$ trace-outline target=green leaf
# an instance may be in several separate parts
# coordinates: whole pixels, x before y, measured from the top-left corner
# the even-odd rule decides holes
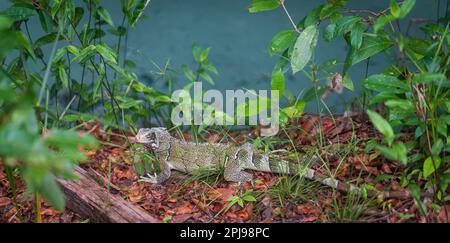
[[[391,144],[394,139],[394,134],[393,130],[391,126],[382,116],[375,112],[370,110],[367,110],[367,113],[370,119],[375,127],[380,133],[384,135],[389,145]]]
[[[252,4],[250,6],[248,10],[250,13],[254,13],[264,11],[272,10],[277,8],[281,5],[280,4],[279,0],[252,0]]]
[[[336,24],[329,24],[325,29],[323,37],[325,41],[330,41],[336,38],[337,37],[336,32]]]
[[[315,88],[314,87],[305,92],[302,98],[303,101],[308,102],[309,102],[316,99],[316,97],[321,97],[324,93],[328,91],[330,89],[326,86],[317,86],[319,87]]]
[[[398,156],[397,155],[396,151],[394,151],[394,149],[387,147],[376,144],[375,146],[380,153],[384,155],[387,159],[395,161],[397,161]]]
[[[415,106],[411,100],[401,99],[389,99],[391,100],[387,100],[385,103],[386,106],[392,109],[397,109],[411,112],[415,112]]]
[[[244,207],[244,203],[242,199],[240,198],[238,198],[236,199],[238,204],[240,207]]]
[[[391,0],[390,3],[390,11],[393,17],[394,16],[395,18],[399,18],[400,16],[400,8],[396,0]]]
[[[296,101],[294,105],[287,107],[283,108],[281,111],[285,114],[290,118],[297,118],[301,117],[304,111],[306,104],[304,101]]]
[[[76,7],[75,10],[75,14],[72,20],[72,25],[75,27],[77,27],[81,20],[84,14],[84,9],[80,7]]]
[[[183,73],[186,78],[192,82],[196,81],[196,77],[194,73],[187,65],[183,65],[182,68]]]
[[[271,84],[271,90],[277,90],[279,91],[279,95],[282,96],[284,92],[285,86],[285,81],[284,72],[280,69],[278,69],[272,73]]]
[[[384,91],[379,93],[378,94],[371,98],[369,104],[371,105],[383,102],[390,99],[395,99],[399,98],[399,97],[395,95],[395,93],[388,91]]]
[[[16,36],[16,41],[20,46],[26,50],[26,52],[34,59],[32,60],[36,60],[36,56],[31,44],[28,39],[23,32],[15,32]]]
[[[58,211],[63,211],[65,207],[65,199],[64,195],[58,185],[53,175],[49,173],[46,173],[44,180],[42,184],[38,186],[38,191],[47,202]]]
[[[75,56],[79,54],[79,49],[76,47],[72,45],[68,45],[65,47],[67,51]]]
[[[393,76],[382,74],[375,74],[377,75],[373,75],[362,81],[364,88],[375,91],[379,92],[396,93],[402,93],[407,92],[409,91],[409,87],[407,83],[401,81],[397,78]]]
[[[383,174],[378,176],[373,180],[373,184],[376,184],[382,181],[389,180],[393,178],[393,176],[391,175],[385,174]]]
[[[406,165],[408,161],[407,156],[407,149],[404,143],[400,142],[397,142],[392,145],[393,152],[394,150],[397,156],[396,160],[400,162],[405,165]]]
[[[346,3],[341,3],[337,1],[333,1],[333,2],[328,3],[324,5],[320,12],[320,19],[322,20],[334,14],[339,11],[339,9]]]
[[[433,157],[429,156],[425,161],[423,167],[423,174],[424,178],[426,178],[431,175],[434,171],[440,167],[441,161],[440,157],[435,156]]]
[[[312,25],[303,30],[303,31],[298,38],[294,46],[291,59],[291,67],[294,74],[303,69],[309,61],[312,56],[317,43],[319,31],[315,25]]]
[[[390,15],[383,15],[378,18],[377,19],[374,24],[374,31],[377,32],[387,24],[391,22],[391,21],[395,19],[394,16]]]
[[[5,16],[9,18],[13,22],[26,20],[35,15],[35,10],[28,7],[14,5],[9,8],[1,12],[0,13]]]
[[[367,28],[367,26],[361,23],[356,23],[352,29],[351,31],[350,38],[350,42],[353,48],[359,49],[361,47],[363,38],[363,34],[364,32]]]
[[[217,75],[218,73],[217,68],[214,66],[215,65],[208,60],[206,60],[202,63],[202,67],[211,72]]]
[[[98,7],[97,10],[97,12],[101,19],[106,22],[106,23],[112,27],[114,27],[114,24],[112,18],[110,14],[107,10],[102,7]]]
[[[346,33],[352,30],[353,26],[361,21],[362,19],[361,17],[353,16],[346,16],[344,17],[343,17],[336,22],[336,31],[335,35],[338,36]]]
[[[210,75],[206,72],[203,70],[199,72],[199,76],[212,85],[214,85],[214,81]]]
[[[415,75],[413,79],[414,83],[417,83],[428,84],[429,82],[436,81],[446,80],[446,76],[443,74],[439,73],[425,72],[427,73],[422,73]]]
[[[194,43],[192,47],[193,56],[195,61],[199,63],[200,61],[200,57],[202,50],[200,46],[196,43]]]
[[[75,61],[80,62],[84,62],[85,60],[86,59],[94,54],[95,54],[95,52],[93,53],[94,50],[96,50],[96,46],[92,45],[91,45],[84,47],[80,52],[79,50],[79,54],[75,56],[76,57],[72,60]],[[57,55],[56,55],[54,56],[59,56]]]
[[[137,23],[139,19],[143,16],[145,10],[148,6],[150,2],[150,0],[140,0],[136,6],[134,11],[133,12],[130,22],[132,27],[134,27]]]
[[[64,88],[67,88],[68,87],[68,83],[69,83],[67,74],[64,66],[62,65],[61,64],[58,68],[58,76],[63,85]]]
[[[432,155],[438,156],[441,153],[444,146],[443,141],[440,137],[432,147],[432,151],[431,149]]]
[[[343,76],[342,84],[343,86],[351,91],[354,91],[354,85],[349,75],[347,74]]]
[[[78,147],[81,145],[85,147],[94,148],[98,147],[98,142],[93,136],[89,135],[80,135],[77,131],[53,129],[49,134],[44,140],[44,143],[48,146],[59,148],[69,148],[74,150],[79,151]]]
[[[427,208],[423,201],[420,200],[421,195],[421,191],[420,187],[416,184],[414,183],[412,183],[408,186],[412,196],[413,196],[417,203],[420,211],[422,215],[427,215]]]
[[[350,57],[346,61],[346,66],[351,66],[356,64],[385,50],[389,48],[393,45],[391,41],[387,38],[366,34],[363,37],[363,41],[361,47],[357,50],[353,48],[352,49],[348,57]]]
[[[324,5],[319,5],[308,13],[301,21],[299,25],[299,27],[303,28],[304,29],[312,25],[316,25],[319,22],[320,18],[320,13]]]
[[[105,44],[104,43],[100,43],[100,44],[95,46],[95,48],[100,55],[107,60],[115,64],[117,64],[117,52],[112,49]]]
[[[242,198],[244,201],[251,202],[256,202],[256,199],[253,195],[247,194],[242,197]]]
[[[413,183],[409,185],[409,189],[414,198],[418,200],[419,198],[420,200],[420,195],[421,195],[420,191],[420,187],[416,184]]]
[[[403,18],[411,11],[415,4],[416,0],[404,0],[400,8],[400,12],[399,17],[401,19]]]
[[[269,45],[269,53],[271,56],[278,52],[281,52],[288,48],[292,43],[293,42],[296,35],[296,32],[293,30],[285,30],[276,34],[272,39]]]
[[[208,48],[204,50],[200,53],[200,61],[202,64],[205,60],[206,61],[207,58],[211,49],[212,48]]]
[[[35,47],[40,47],[47,44],[54,43],[56,41],[58,34],[59,33],[54,32],[43,36],[36,40],[36,42],[34,44]],[[59,38],[62,39],[62,37]]]
[[[321,8],[320,15],[320,19],[322,20],[329,17],[333,16],[339,12],[339,9],[343,7],[348,1],[346,0],[333,0],[331,1],[330,1]]]
[[[407,156],[407,149],[405,145],[401,142],[397,142],[393,144],[391,148],[390,148],[376,144],[375,146],[387,159],[400,162],[405,165],[406,165],[408,161]]]
[[[4,16],[1,16],[0,14],[0,31],[2,31],[10,28],[12,24],[12,21],[8,18]]]

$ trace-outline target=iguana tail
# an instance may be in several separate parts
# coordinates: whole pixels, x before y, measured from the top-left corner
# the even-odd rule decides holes
[[[299,162],[289,161],[282,159],[278,156],[273,156],[273,153],[279,151],[274,151],[260,155],[256,155],[260,162],[257,171],[294,175],[299,175],[311,180],[319,182],[334,189],[347,193],[356,191],[358,193],[362,192],[358,186],[340,181],[336,179],[326,176],[308,167],[318,161],[317,157],[313,156],[308,160],[306,156],[300,159]],[[388,198],[410,198],[411,194],[407,191],[368,191],[367,194],[371,197],[378,197],[383,199]]]

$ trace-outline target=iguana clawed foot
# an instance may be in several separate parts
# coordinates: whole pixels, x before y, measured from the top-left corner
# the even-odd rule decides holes
[[[156,173],[153,175],[152,175],[148,173],[147,176],[141,176],[141,179],[139,179],[139,182],[157,183],[158,183],[157,177],[158,179],[158,177]]]

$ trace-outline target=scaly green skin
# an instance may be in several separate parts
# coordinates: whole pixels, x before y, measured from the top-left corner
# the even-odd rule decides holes
[[[144,144],[150,151],[154,153],[160,165],[161,172],[157,175],[149,175],[141,180],[154,183],[161,183],[169,178],[172,169],[187,173],[192,173],[200,168],[219,166],[224,166],[224,178],[229,181],[239,182],[252,181],[252,175],[242,170],[248,169],[271,172],[268,157],[267,155],[260,155],[257,151],[251,144],[247,143],[241,146],[237,146],[217,143],[195,143],[182,141],[174,138],[163,128],[152,128],[150,129],[140,129],[136,138],[138,143]]]
[[[155,183],[159,183],[163,182],[169,178],[172,169],[187,173],[194,173],[198,168],[215,167],[224,167],[224,180],[238,182],[252,181],[252,175],[244,171],[246,169],[267,172],[293,174],[299,173],[301,167],[297,164],[282,160],[272,160],[267,153],[262,155],[249,143],[239,146],[216,143],[197,143],[182,141],[175,138],[170,135],[165,128],[144,128],[140,129],[136,137],[137,142],[146,146],[149,151],[153,152],[160,166],[161,172],[156,175],[148,175],[148,177],[143,177],[140,181]],[[300,172],[307,178],[319,181],[334,188],[338,188],[338,181],[330,178],[325,178],[317,175],[313,169],[306,168]]]
[[[160,166],[161,172],[156,175],[148,175],[148,177],[142,177],[141,181],[153,183],[162,183],[170,177],[171,168],[182,172],[191,173],[200,168],[220,166],[224,168],[224,176],[227,181],[242,182],[253,180],[251,174],[243,171],[246,169],[266,172],[295,174],[300,173],[306,178],[310,179],[339,190],[347,192],[360,189],[353,185],[341,182],[333,178],[326,177],[309,168],[302,168],[297,164],[282,160],[272,160],[268,153],[261,155],[251,144],[247,143],[241,146],[237,146],[217,143],[197,143],[182,141],[175,138],[170,135],[165,128],[144,128],[139,130],[136,136],[136,142],[142,144],[149,150],[153,152]],[[409,193],[403,194],[382,191],[375,193],[371,192],[371,196],[381,196],[384,198],[396,197],[394,198],[410,198]]]

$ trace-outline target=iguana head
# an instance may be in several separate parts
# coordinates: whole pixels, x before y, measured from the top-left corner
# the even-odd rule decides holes
[[[169,134],[166,128],[160,127],[158,127],[154,128],[140,128],[136,136],[136,142],[144,145],[149,148],[154,149],[159,148],[160,142],[160,138],[164,136]]]

